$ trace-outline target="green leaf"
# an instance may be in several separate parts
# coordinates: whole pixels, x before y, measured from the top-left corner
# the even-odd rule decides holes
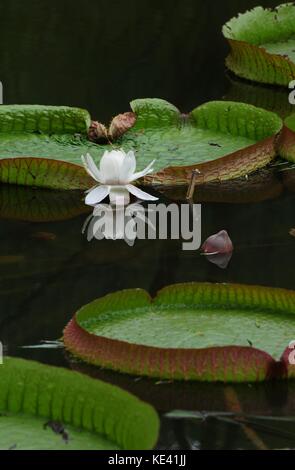
[[[198,168],[200,172],[199,183],[215,180],[224,180],[244,175],[264,166],[275,157],[273,138],[280,130],[282,126],[282,120],[273,113],[242,103],[213,101],[200,106],[192,111],[188,116],[184,117],[179,114],[179,119],[176,119],[174,108],[170,108],[163,100],[143,99],[132,102],[132,108],[136,110],[137,116],[136,124],[119,140],[118,144],[127,150],[132,149],[136,150],[140,167],[146,166],[151,160],[155,159],[155,174],[144,178],[145,182],[155,184],[172,184],[187,183],[193,169]],[[163,118],[159,111],[162,106]]]
[[[78,373],[29,361],[12,358],[4,358],[4,363],[0,367],[0,448],[31,449],[129,449],[147,449],[153,447],[157,439],[159,424],[157,415],[153,408],[118,388],[100,381],[88,378]],[[55,423],[66,432],[66,436],[52,430]]]
[[[156,129],[159,127],[163,128],[167,127],[168,128],[172,126],[181,126],[182,121],[180,113],[178,109],[173,105],[166,101],[162,99],[155,98],[153,99],[141,99],[133,100],[130,104],[132,111],[136,114],[137,118],[135,126],[133,127],[133,131],[135,131],[144,128],[152,128]]]
[[[143,182],[147,184],[187,184],[192,170],[197,167],[200,172],[199,182],[206,182],[214,180],[224,180],[248,174],[264,166],[275,157],[274,138],[283,125],[281,119],[273,113],[241,103],[227,102],[210,102],[195,109],[190,115],[184,116],[170,103],[159,99],[140,99],[132,102],[131,106],[136,115],[135,125],[113,144],[101,145],[90,142],[83,132],[58,134],[15,132],[12,126],[10,131],[0,132],[0,181],[10,183],[65,189],[85,189],[93,185],[93,180],[89,177],[81,166],[81,155],[90,152],[98,164],[105,150],[116,148],[131,149],[136,151],[138,169],[142,169],[155,159],[155,174],[144,178]],[[16,114],[20,113],[18,120],[22,120],[23,112],[18,108]],[[39,127],[35,124],[35,130]]]
[[[290,3],[283,4],[273,9],[265,9],[261,7],[257,7],[252,10],[233,18],[223,26],[223,34],[228,40],[231,47],[231,52],[226,61],[227,67],[241,77],[264,83],[282,85],[288,85],[295,77],[295,5]]]
[[[295,292],[286,290],[253,286],[193,283],[170,286],[161,290],[152,301],[144,291],[130,290],[115,293],[97,300],[81,308],[64,330],[64,341],[66,348],[88,362],[124,372],[163,378],[178,379],[237,381],[261,381],[276,375],[283,376],[285,372],[285,364],[278,361],[295,335]]]
[[[293,114],[289,116],[285,119],[284,124],[290,129],[295,132],[295,114]]]
[[[87,431],[82,431],[72,426],[65,426],[65,436],[53,431],[47,424],[44,418],[5,414],[0,416],[0,450],[102,450],[106,449],[111,450],[117,450],[120,448],[114,443],[100,435],[96,435]]]
[[[63,106],[17,105],[1,105],[0,110],[0,181],[15,184],[45,187],[56,189],[78,189],[88,187],[92,181],[81,167],[81,154],[87,152],[96,147],[87,138],[87,133],[91,120],[89,113],[82,109]]]
[[[0,133],[30,133],[37,132],[49,135],[54,134],[66,134],[81,133],[86,135],[91,122],[90,114],[85,110],[78,108],[63,106],[24,105],[1,105],[0,110]]]

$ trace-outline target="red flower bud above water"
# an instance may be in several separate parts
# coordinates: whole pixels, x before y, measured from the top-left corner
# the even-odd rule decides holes
[[[220,232],[209,237],[204,243],[201,248],[202,254],[207,256],[208,261],[209,261],[221,268],[224,269],[227,267],[230,260],[232,256],[233,249],[233,245],[231,240],[226,230],[221,230]]]
[[[222,230],[219,232],[209,237],[204,243],[201,248],[202,252],[205,254],[212,254],[231,253],[233,250],[233,245],[231,240],[226,230]]]

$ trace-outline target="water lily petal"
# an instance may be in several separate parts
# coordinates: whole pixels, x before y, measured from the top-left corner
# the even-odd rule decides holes
[[[109,152],[107,150],[102,157],[100,163],[100,170],[102,179],[104,183],[111,184],[120,184],[120,171],[124,160],[126,155],[124,151],[118,150],[113,150]]]
[[[129,182],[134,181],[148,174],[153,172],[153,168],[152,167],[155,161],[154,159],[145,169],[139,172],[131,174],[131,180],[130,178]]]
[[[120,171],[120,181],[121,183],[125,183],[129,182],[130,179],[134,173],[136,169],[136,162],[135,155],[133,151],[129,151],[126,155],[121,166]]]
[[[101,177],[104,183],[112,178],[116,181],[117,175],[117,166],[115,160],[112,158],[110,158],[110,153],[112,152],[106,151],[105,151],[100,161],[100,169]]]
[[[110,191],[109,187],[104,185],[100,185],[102,186],[97,186],[88,193],[85,199],[85,203],[88,205],[95,205],[99,203],[108,196],[108,195]]]
[[[127,184],[129,185],[126,185],[126,189],[132,194],[138,198],[143,200],[147,200],[154,201],[159,199],[143,191],[137,187],[131,184]]]
[[[129,204],[130,200],[130,197],[129,192],[126,186],[114,186],[110,188],[110,193],[109,195],[111,204],[115,204],[118,206]]]
[[[101,177],[100,172],[97,167],[93,159],[89,153],[87,153],[84,157],[82,154],[81,159],[85,169],[90,176],[94,179],[99,182],[101,182]]]

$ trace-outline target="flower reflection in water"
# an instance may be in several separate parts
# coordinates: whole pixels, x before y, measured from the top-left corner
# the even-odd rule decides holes
[[[136,238],[144,238],[145,232],[145,226],[149,224],[149,230],[156,231],[154,226],[145,214],[147,209],[146,209],[138,202],[126,206],[123,198],[118,197],[115,205],[103,203],[99,204],[94,207],[93,212],[86,220],[82,229],[82,233],[87,233],[87,240],[90,241],[94,238],[98,240],[106,239],[117,240],[124,240],[129,246],[133,246]]]

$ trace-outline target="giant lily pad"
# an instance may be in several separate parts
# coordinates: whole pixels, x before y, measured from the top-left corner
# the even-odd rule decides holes
[[[193,169],[197,167],[200,171],[199,183],[215,180],[225,180],[247,174],[264,166],[275,157],[274,138],[283,125],[281,119],[275,114],[247,104],[231,102],[209,102],[195,109],[188,115],[182,115],[171,103],[158,99],[140,99],[132,102],[131,106],[134,117],[131,127],[126,128],[109,144],[96,144],[88,140],[86,133],[90,122],[88,112],[70,107],[66,115],[70,123],[67,128],[64,122],[64,110],[60,113],[59,109],[27,107],[2,106],[0,116],[0,181],[4,182],[63,189],[88,188],[93,182],[80,165],[80,155],[90,152],[97,162],[106,149],[115,148],[134,149],[137,153],[137,163],[139,170],[155,159],[155,174],[145,177],[143,182],[147,184],[172,184],[187,183]],[[34,125],[26,127],[27,114],[32,117]],[[58,119],[58,126],[51,123],[54,119]],[[43,123],[43,114],[47,120]]]
[[[0,368],[0,448],[22,450],[34,449],[39,450],[110,449],[148,449],[153,447],[157,439],[159,423],[157,415],[153,408],[126,392],[118,388],[64,369],[42,365],[31,361],[11,358],[5,358],[4,363]]]
[[[295,336],[295,292],[286,290],[244,285],[233,285],[198,283],[190,283],[170,286],[161,290],[153,300],[144,290],[127,290],[108,295],[81,308],[65,328],[64,333],[64,343],[67,349],[87,362],[127,373],[171,379],[187,379],[205,381],[261,381],[276,377],[284,377],[294,374],[284,355],[284,361],[280,359],[290,342]]]
[[[133,148],[137,151],[140,161],[144,167],[151,159],[156,159],[155,168],[156,174],[143,178],[145,182],[163,184],[187,183],[193,169],[198,168],[200,172],[198,179],[199,183],[217,180],[226,180],[250,173],[255,170],[264,166],[275,157],[274,142],[274,135],[280,131],[282,124],[280,118],[273,113],[242,103],[214,101],[202,105],[196,108],[187,116],[182,116],[176,108],[163,100],[155,99],[136,100],[131,103],[131,107],[136,115],[136,124],[117,142],[125,148]]]
[[[97,146],[88,140],[87,135],[91,120],[88,112],[78,108],[50,106],[26,105],[3,105],[0,109],[0,181],[9,183],[57,189],[77,189],[81,187],[87,187],[91,181],[81,166],[76,164],[81,162],[81,155]]]
[[[295,79],[295,5],[290,3],[283,4],[273,9],[265,9],[261,7],[257,7],[252,10],[233,18],[223,26],[223,33],[230,45],[231,49],[230,55],[227,57],[226,64],[231,71],[241,77],[264,83],[288,86],[289,82]]]

